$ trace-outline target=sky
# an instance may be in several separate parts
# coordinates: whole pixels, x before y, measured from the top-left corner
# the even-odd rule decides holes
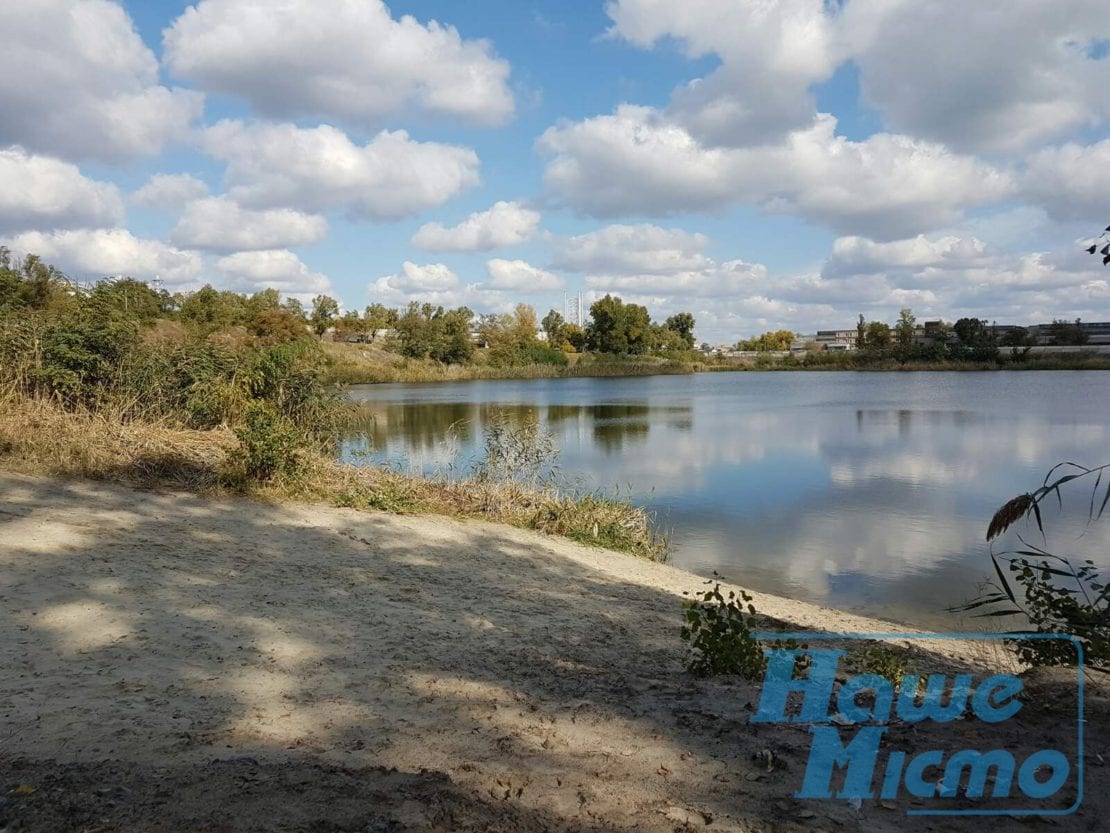
[[[210,284],[247,293],[270,287],[303,299],[330,293],[348,310],[415,299],[487,312],[506,312],[519,302],[562,311],[565,292],[589,302],[609,292],[647,306],[655,318],[690,310],[699,340],[725,344],[779,327],[802,333],[853,326],[858,316],[891,322],[908,306],[919,319],[972,317],[1017,324],[1066,319],[1110,320],[1110,271],[1082,250],[1110,221],[1110,4],[1102,0],[925,0],[477,0],[464,4],[439,0],[3,0],[0,5],[0,242],[19,254],[36,253],[82,282],[124,274],[178,291]]]

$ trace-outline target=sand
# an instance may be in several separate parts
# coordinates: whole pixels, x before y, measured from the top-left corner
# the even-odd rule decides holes
[[[0,830],[168,831],[403,830],[963,830],[976,825],[966,819],[905,816],[910,803],[795,800],[810,740],[806,726],[760,726],[747,720],[760,689],[737,679],[695,680],[683,670],[684,645],[678,638],[682,592],[700,589],[701,579],[667,566],[502,526],[301,505],[277,505],[0,474],[0,671]],[[1108,812],[1106,724],[1102,713],[1088,719],[1086,799],[1077,814],[1050,820],[1057,829],[1096,830]],[[798,628],[866,632],[910,629],[757,593],[758,609]],[[1074,716],[1030,709],[1006,727],[1008,744],[1036,744],[1074,727]],[[1026,821],[991,820],[996,829],[1027,829]],[[891,742],[921,745],[910,726]],[[778,763],[772,770],[758,760],[768,748]],[[953,663],[970,659],[951,645]]]

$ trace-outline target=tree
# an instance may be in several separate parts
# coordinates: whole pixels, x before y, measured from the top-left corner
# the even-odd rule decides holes
[[[796,336],[792,331],[787,330],[767,331],[759,336],[754,338],[737,342],[736,349],[740,351],[748,351],[769,352],[789,350]]]
[[[564,337],[563,330],[565,323],[563,316],[558,312],[552,308],[542,320],[541,325],[547,337],[548,344],[554,347],[561,349],[564,342]]]
[[[912,345],[913,341],[916,319],[912,312],[909,308],[900,309],[899,320],[895,327],[896,337],[899,345],[903,348],[908,348]]]
[[[374,303],[369,305],[365,309],[364,316],[368,330],[372,333],[377,330],[382,329],[392,329],[396,325],[399,315],[396,309],[386,307],[379,303]]]
[[[339,313],[339,305],[336,300],[326,295],[319,295],[313,298],[311,320],[313,329],[317,336],[322,336]]]
[[[865,325],[863,332],[863,337],[860,341],[860,348],[880,352],[887,350],[891,344],[891,328],[884,322],[872,321]]]
[[[572,323],[563,324],[562,330],[565,343],[569,345],[574,351],[579,352],[585,349],[587,340],[585,331],[579,325]]]
[[[461,307],[448,311],[430,304],[412,301],[404,313],[399,317],[396,325],[402,354],[414,358],[427,358],[446,363],[460,363],[470,358],[474,349],[469,334],[469,323],[474,314],[467,307]]]
[[[1063,320],[1054,320],[1050,328],[1050,334],[1053,344],[1067,346],[1082,345],[1088,343],[1088,334],[1081,325],[1081,321],[1078,317],[1073,324]]]
[[[693,331],[695,326],[695,320],[692,314],[688,312],[681,312],[667,318],[664,326],[668,329],[678,334],[687,349],[692,349],[695,342]]]
[[[650,316],[645,307],[633,304],[624,304],[620,298],[608,294],[590,306],[591,322],[586,329],[587,343],[590,348],[599,352],[618,354],[641,354],[649,351],[653,345]]]

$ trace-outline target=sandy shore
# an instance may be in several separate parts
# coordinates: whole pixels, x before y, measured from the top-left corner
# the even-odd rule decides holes
[[[701,580],[679,570],[506,527],[310,506],[278,506],[0,474],[0,613],[5,637],[0,647],[0,830],[584,830],[588,829],[839,830],[970,829],[968,820],[906,816],[903,802],[797,801],[809,738],[805,727],[760,726],[747,721],[759,688],[732,680],[694,681],[682,670],[683,645],[678,638],[681,592],[698,590]],[[1052,820],[1061,829],[1098,830],[1107,810],[1105,716],[1088,720],[1087,798],[1078,814]],[[756,593],[759,610],[800,628],[864,632],[908,629]],[[1015,746],[1058,734],[1068,718],[1029,712],[1029,723],[1007,725]],[[772,771],[752,760],[766,748],[782,763]],[[1023,822],[1001,819],[991,827],[1024,829]]]

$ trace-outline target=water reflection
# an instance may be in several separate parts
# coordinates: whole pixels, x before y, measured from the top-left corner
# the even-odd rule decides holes
[[[343,446],[349,460],[359,451],[426,470],[442,470],[479,454],[483,429],[496,415],[521,423],[536,419],[557,437],[562,471],[586,488],[632,488],[635,498],[650,505],[671,534],[674,564],[705,575],[714,570],[753,587],[932,627],[953,627],[943,609],[975,594],[975,583],[991,569],[983,536],[988,518],[1003,501],[1040,482],[1048,468],[1065,458],[1096,464],[1110,459],[1110,394],[1097,373],[1043,373],[1031,374],[720,374],[628,380],[549,380],[356,388],[366,417]],[[1097,561],[1105,561],[1110,539],[1099,529],[1063,540]]]

